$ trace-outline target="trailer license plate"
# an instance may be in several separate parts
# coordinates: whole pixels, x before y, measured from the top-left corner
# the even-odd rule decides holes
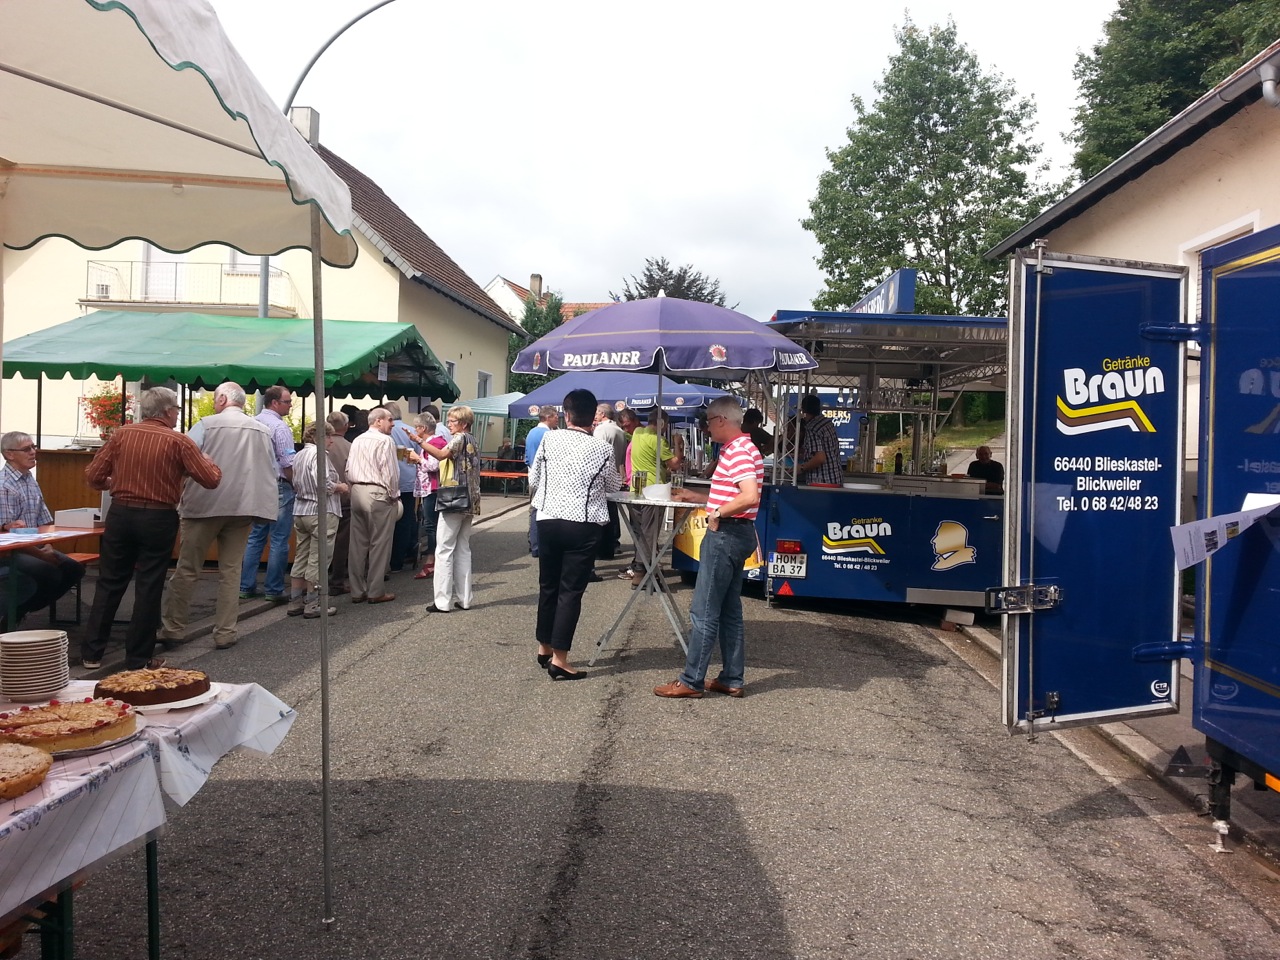
[[[807,554],[787,554],[771,553],[769,563],[769,576],[773,578],[787,578],[804,579],[807,574]]]

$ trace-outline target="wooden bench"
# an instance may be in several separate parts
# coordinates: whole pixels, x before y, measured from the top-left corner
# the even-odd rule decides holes
[[[58,618],[57,611],[57,597],[49,604],[49,619],[51,625],[80,625],[82,621],[82,596],[81,589],[82,579],[76,582],[74,587],[75,605],[75,616],[73,620],[63,620]],[[98,563],[100,555],[96,553],[70,553],[65,555],[87,567]]]
[[[527,484],[527,468],[522,460],[517,460],[486,458],[482,457],[481,481],[487,480],[500,482],[503,495],[507,495],[509,485],[513,482],[517,484],[517,489],[523,490]]]

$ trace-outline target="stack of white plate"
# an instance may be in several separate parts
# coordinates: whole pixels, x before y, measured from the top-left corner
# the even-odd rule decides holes
[[[0,696],[9,701],[32,702],[48,699],[69,684],[68,639],[65,631],[51,630],[33,630],[7,633],[0,636]]]

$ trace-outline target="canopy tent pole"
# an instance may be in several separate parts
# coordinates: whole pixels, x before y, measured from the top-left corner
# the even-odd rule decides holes
[[[328,927],[334,923],[332,861],[330,767],[331,738],[330,721],[328,619],[329,596],[328,577],[329,560],[328,529],[331,521],[328,513],[327,478],[328,459],[326,439],[317,422],[316,439],[316,486],[318,502],[317,538],[319,621],[321,701],[323,885],[324,893],[323,923]],[[324,341],[320,248],[321,240],[321,223],[319,207],[313,205],[311,219],[311,254],[314,331],[314,371],[313,388],[318,398],[325,387]]]
[[[37,397],[36,420],[36,436],[35,441],[38,448],[42,445],[42,420],[43,398],[43,386],[44,376],[42,372],[37,379]]]

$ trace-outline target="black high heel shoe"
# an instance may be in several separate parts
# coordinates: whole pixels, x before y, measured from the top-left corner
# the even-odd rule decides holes
[[[560,667],[553,663],[549,663],[547,667],[548,674],[553,681],[568,680],[576,680],[585,678],[587,674],[581,671],[575,672],[570,672]]]
[[[552,658],[550,654],[546,655],[538,654],[536,659],[539,667],[546,670]]]

